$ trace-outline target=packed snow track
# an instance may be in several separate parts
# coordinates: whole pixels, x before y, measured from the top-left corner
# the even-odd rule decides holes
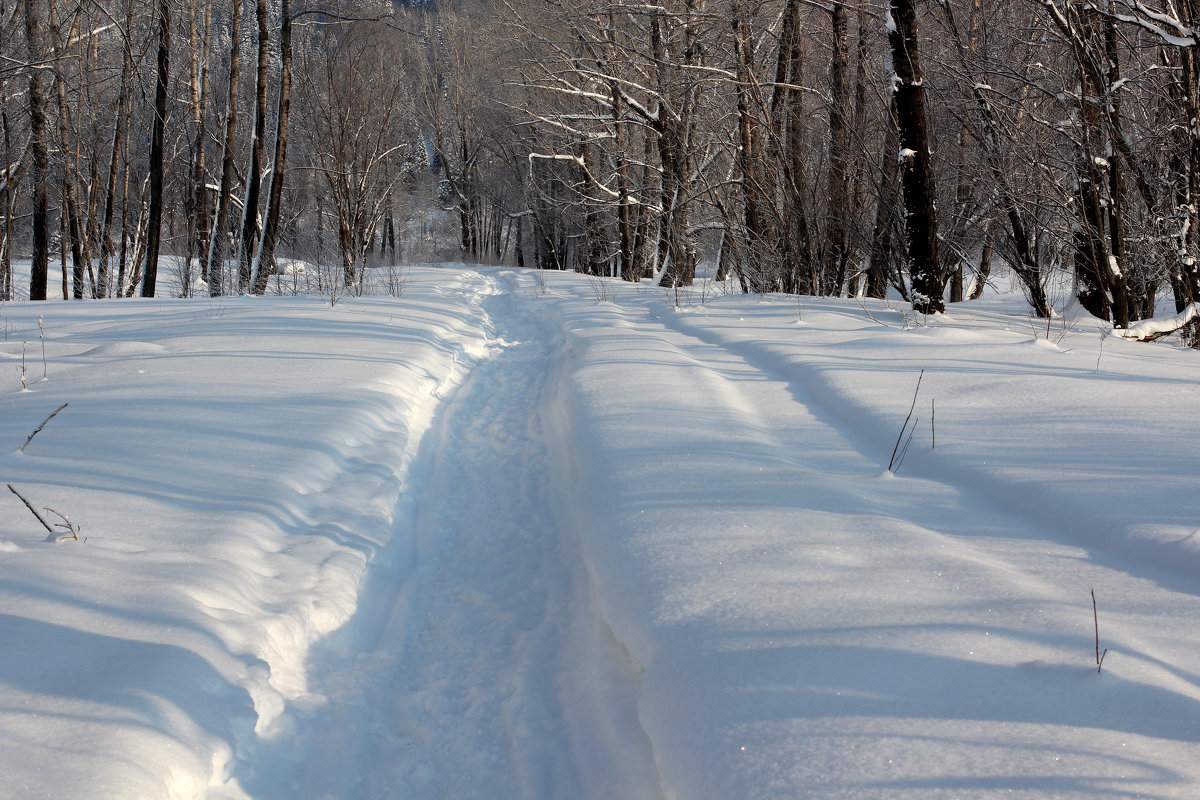
[[[514,292],[515,275],[483,276],[462,297],[486,331],[486,350],[463,382],[447,395],[412,467],[397,536],[409,549],[371,568],[357,618],[318,651],[312,690],[328,700],[310,715],[293,718],[294,731],[264,757],[263,780],[248,786],[255,797],[295,800],[302,798],[485,798],[495,800],[578,798],[660,798],[650,746],[635,713],[641,672],[597,615],[563,483],[564,469],[549,438],[563,435],[553,333]]]

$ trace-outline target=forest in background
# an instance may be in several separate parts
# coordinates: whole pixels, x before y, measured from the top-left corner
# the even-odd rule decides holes
[[[864,0],[853,2],[714,0],[454,0],[396,4],[364,0],[18,0],[4,4],[0,26],[0,299],[14,298],[13,261],[30,259],[30,299],[154,296],[161,259],[170,255],[185,292],[262,293],[291,260],[331,267],[315,278],[361,288],[371,265],[450,257],[688,286],[704,258],[747,291],[883,297],[891,288],[925,313],[977,295],[996,263],[1016,276],[1036,316],[1053,314],[1050,277],[1067,273],[1080,306],[1121,328],[1154,315],[1156,297],[1172,298],[1179,313],[1200,299],[1197,219],[1200,184],[1200,0]],[[51,260],[62,265],[62,287],[48,285]]]

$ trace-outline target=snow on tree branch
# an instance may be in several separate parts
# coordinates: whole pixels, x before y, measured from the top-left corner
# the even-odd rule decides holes
[[[1147,342],[1157,340],[1177,331],[1192,322],[1200,318],[1200,302],[1193,302],[1181,312],[1171,317],[1146,319],[1131,325],[1127,329],[1114,329],[1114,334],[1121,337],[1138,341]]]

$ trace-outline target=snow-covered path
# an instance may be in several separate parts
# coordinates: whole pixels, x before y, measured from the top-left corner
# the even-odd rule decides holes
[[[380,800],[384,798],[604,798],[634,800],[1196,797],[1200,779],[1200,498],[1194,424],[1200,417],[1200,361],[1179,346],[1125,342],[1083,317],[1031,329],[1019,297],[998,296],[922,323],[886,303],[784,298],[666,296],[649,287],[503,269],[412,267],[403,298],[268,298],[5,306],[1,478],[38,504],[71,513],[84,537],[52,543],[16,496],[0,497],[0,797],[177,800]],[[909,457],[895,475],[885,467],[920,371],[925,371]],[[23,453],[18,446],[48,412],[70,402]],[[1098,601],[1103,673],[1094,667],[1093,587]],[[44,377],[28,372],[45,330]],[[927,415],[936,399],[936,449]]]
[[[599,305],[580,293],[543,303],[529,276],[503,271],[461,274],[491,352],[447,398],[412,468],[396,535],[412,552],[374,567],[356,620],[313,660],[314,690],[329,702],[279,741],[292,766],[264,770],[280,793],[250,784],[254,796],[314,798],[467,797],[505,798],[952,797],[1029,790],[1029,796],[1090,797],[1111,792],[1169,796],[1192,782],[1199,683],[1190,663],[1196,644],[1175,634],[1192,612],[1196,594],[1178,589],[1183,574],[1082,549],[1076,533],[1011,502],[1021,487],[940,466],[921,438],[899,478],[884,472],[869,416],[849,414],[806,358],[789,359],[751,340],[730,340],[719,319],[683,314],[644,292]],[[1085,602],[1092,586],[1101,592],[1110,684],[1085,668],[1092,632]]]
[[[660,794],[649,744],[635,717],[639,672],[594,612],[574,521],[565,514],[561,470],[546,440],[562,434],[553,348],[530,305],[514,296],[514,275],[476,276],[470,300],[486,333],[490,353],[444,403],[411,470],[396,538],[413,543],[407,552],[374,567],[362,596],[360,615],[314,657],[312,690],[328,700],[310,715],[298,718],[258,766],[265,779],[251,790],[263,798],[529,798],[637,798],[651,800]]]

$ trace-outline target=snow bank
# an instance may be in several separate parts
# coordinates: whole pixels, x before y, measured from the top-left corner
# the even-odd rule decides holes
[[[1192,796],[1200,778],[1195,720],[1200,707],[1196,630],[1196,458],[1189,428],[1200,409],[1194,354],[1167,347],[1104,342],[1081,320],[1052,348],[1038,346],[1017,309],[976,306],[916,327],[882,303],[865,311],[837,301],[731,297],[676,309],[654,293],[621,286],[605,304],[565,282],[553,284],[574,369],[565,386],[577,479],[574,500],[601,613],[644,671],[639,709],[668,798],[845,798]],[[914,443],[896,474],[884,473],[921,370],[925,371]],[[1100,674],[1093,660],[1092,587],[1099,598],[1101,646],[1109,649]]]
[[[355,610],[363,566],[372,559],[401,558],[408,543],[391,541],[392,524],[408,461],[444,390],[462,377],[483,346],[470,291],[451,273],[432,269],[411,275],[411,300],[345,300],[333,309],[315,299],[247,299],[21,304],[3,306],[8,341],[0,343],[0,474],[37,507],[52,506],[81,527],[81,540],[48,543],[38,522],[7,489],[0,503],[0,729],[4,791],[23,798],[132,798],[245,796],[232,774],[237,760],[253,760],[257,738],[268,737],[285,706],[321,703],[306,692],[306,656],[311,643],[343,624]],[[65,401],[70,403],[25,450],[16,450],[44,416]],[[44,317],[46,375],[43,379],[39,317]],[[21,391],[22,352],[28,390]]]

